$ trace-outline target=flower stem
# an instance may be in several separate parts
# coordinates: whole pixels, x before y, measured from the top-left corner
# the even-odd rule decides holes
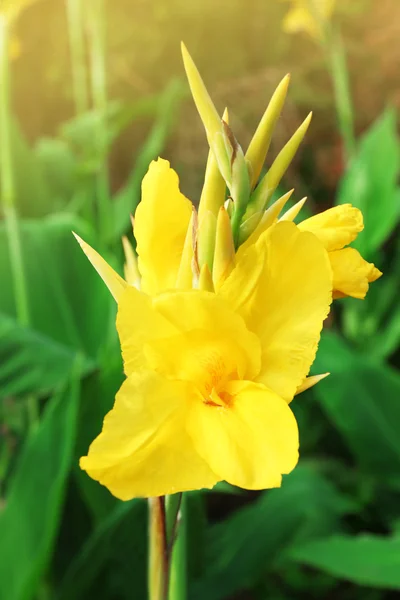
[[[71,62],[72,73],[73,95],[76,115],[81,114],[87,111],[89,107],[89,102],[87,84],[87,78],[85,58],[84,30],[82,13],[83,9],[82,0],[66,0],[66,5],[68,21],[68,28]]]
[[[108,152],[107,114],[108,108],[106,75],[105,54],[105,39],[106,35],[105,28],[106,21],[105,6],[105,0],[88,0],[86,10],[87,28],[89,36],[90,67],[91,73],[91,88],[93,105],[97,114],[96,146],[98,153],[98,159],[96,179],[96,194],[98,213],[100,237],[106,239],[111,228],[112,208],[110,202],[108,169],[106,164]]]
[[[179,503],[172,535],[173,536],[170,542],[170,564],[169,591],[168,600],[186,600],[187,594],[187,590],[186,573],[187,569],[186,546],[186,499],[184,494],[180,494]]]
[[[168,558],[167,535],[165,504],[165,497],[156,497],[148,499],[149,513],[149,552],[148,575],[148,586],[149,600],[167,600],[168,586]]]
[[[0,158],[0,175],[1,187],[0,192],[5,222],[8,245],[10,257],[17,317],[21,325],[27,325],[29,321],[29,311],[20,232],[15,202],[15,190],[12,161],[11,130],[10,85],[8,55],[8,26],[6,18],[0,14]]]
[[[336,109],[340,130],[345,148],[347,161],[354,155],[355,148],[354,118],[350,88],[349,78],[344,47],[340,34],[336,31],[331,31],[329,35],[328,50],[331,74],[334,87]]]

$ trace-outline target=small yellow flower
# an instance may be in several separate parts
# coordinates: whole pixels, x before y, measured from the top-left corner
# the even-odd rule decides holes
[[[16,20],[22,12],[32,4],[33,4],[39,0],[0,0],[0,16],[2,16],[10,23]]]
[[[300,31],[304,31],[314,38],[319,39],[323,38],[327,23],[330,21],[335,7],[335,0],[285,0],[291,2],[291,7],[289,11],[286,15],[283,22],[283,30],[289,33],[296,33]]]

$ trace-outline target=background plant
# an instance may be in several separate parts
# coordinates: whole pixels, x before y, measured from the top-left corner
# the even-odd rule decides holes
[[[292,73],[291,102],[282,119],[271,155],[311,108],[315,113],[308,144],[282,184],[284,192],[295,184],[297,193],[310,196],[310,206],[350,202],[363,209],[367,231],[359,237],[359,250],[385,273],[364,302],[340,300],[322,342],[314,372],[332,371],[332,376],[294,401],[302,438],[302,462],[281,489],[251,495],[223,485],[211,493],[188,496],[189,598],[390,598],[390,590],[400,590],[399,483],[400,457],[400,384],[399,365],[400,311],[397,299],[400,279],[399,212],[399,146],[395,107],[383,108],[386,100],[398,101],[391,37],[397,2],[358,3],[352,15],[340,1],[333,24],[341,26],[348,60],[355,120],[356,141],[351,161],[345,164],[341,135],[335,131],[334,100],[325,61],[308,37],[283,35],[280,27],[288,6],[279,2],[201,2],[189,14],[182,1],[145,3],[42,0],[22,7],[17,19],[5,24],[7,39],[19,39],[20,55],[16,60],[2,37],[1,163],[2,219],[0,226],[0,368],[1,426],[0,599],[146,598],[146,504],[139,500],[121,504],[80,471],[76,462],[98,431],[122,378],[112,302],[71,235],[72,228],[122,269],[121,234],[130,233],[130,216],[140,198],[140,183],[151,159],[162,153],[180,173],[184,192],[197,198],[207,152],[199,120],[185,97],[178,43],[182,36],[203,60],[202,70],[217,99],[228,99],[231,118],[246,139],[276,83],[289,69]],[[23,291],[19,301],[14,269],[18,269]],[[19,241],[16,268],[10,244]]]

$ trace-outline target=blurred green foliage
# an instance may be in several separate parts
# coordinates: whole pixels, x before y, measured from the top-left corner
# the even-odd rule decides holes
[[[185,118],[178,129],[177,118],[185,91],[162,54],[170,41],[178,41],[168,26],[177,15],[188,22],[187,38],[194,50],[204,44],[204,33],[195,21],[199,19],[215,44],[201,53],[211,63],[216,54],[233,74],[239,67],[242,46],[249,43],[260,49],[265,43],[264,14],[260,3],[189,4],[177,1],[169,7],[159,0],[152,5],[137,2],[138,21],[125,19],[109,5],[110,27],[118,23],[119,36],[113,36],[108,89],[117,64],[127,64],[138,81],[156,59],[164,63],[156,78],[158,91],[149,88],[137,100],[109,100],[104,87],[104,103],[90,105],[29,142],[15,114],[10,115],[14,194],[27,290],[29,322],[19,320],[14,296],[13,273],[6,222],[0,222],[0,492],[0,599],[14,600],[146,599],[146,501],[119,502],[78,468],[78,460],[96,434],[122,380],[121,360],[114,325],[115,305],[70,233],[74,230],[97,248],[121,272],[122,258],[119,238],[131,228],[129,218],[140,198],[140,183],[150,161],[163,152],[169,138],[192,131]],[[285,478],[281,489],[254,494],[219,486],[215,492],[188,494],[189,594],[190,600],[329,598],[378,600],[391,597],[391,590],[400,590],[400,376],[399,369],[400,313],[400,244],[397,236],[400,213],[399,175],[400,159],[395,110],[387,110],[358,138],[356,154],[343,173],[335,195],[335,203],[351,202],[364,211],[366,229],[357,242],[364,255],[385,273],[364,302],[348,299],[336,303],[314,366],[316,373],[330,371],[333,375],[293,401],[301,432],[301,459],[299,467]],[[145,139],[134,147],[135,158],[117,186],[103,175],[113,174],[113,150],[127,132],[144,126],[148,125]],[[268,26],[271,64],[288,41],[279,33],[280,3],[274,3],[268,14],[275,27]],[[310,159],[319,149],[313,145],[295,174],[301,190],[310,186]],[[138,36],[143,52],[128,59],[117,50],[128,36]],[[314,177],[311,186],[316,204],[326,204],[333,191]],[[232,46],[221,46],[212,34],[224,20]],[[101,226],[101,194],[109,209],[105,228]],[[84,64],[89,88],[94,65]],[[143,29],[144,14],[150,13],[151,31]],[[65,33],[65,14],[56,14]],[[243,122],[256,120],[249,108]],[[258,62],[263,66],[265,55],[260,51]],[[235,19],[225,16],[232,9]],[[213,80],[218,78],[217,61]],[[235,61],[230,61],[233,44]]]

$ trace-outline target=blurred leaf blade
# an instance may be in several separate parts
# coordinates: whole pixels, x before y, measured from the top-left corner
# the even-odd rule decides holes
[[[336,577],[348,580],[358,585],[400,590],[400,538],[366,535],[361,535],[356,537],[346,536],[333,536],[329,538],[315,541],[293,548],[289,554],[292,559],[301,563],[324,571]]]
[[[324,332],[315,365],[316,370],[331,371],[331,376],[315,387],[315,393],[333,423],[337,427],[357,461],[358,465],[379,479],[398,478],[400,470],[400,439],[398,433],[398,424],[400,420],[400,375],[395,371],[353,351],[337,336],[329,332]]]
[[[65,487],[73,454],[79,398],[79,377],[75,374],[67,388],[61,393],[50,400],[39,426],[29,436],[21,452],[14,473],[5,507],[0,516],[0,596],[12,600],[29,600],[34,597],[39,582],[49,561],[60,517]]]
[[[341,182],[337,204],[350,203],[356,206],[363,212],[365,229],[353,244],[362,254],[371,259],[376,251],[390,235],[398,223],[400,216],[400,194],[397,184],[400,166],[400,152],[399,141],[396,129],[396,115],[394,109],[387,109],[383,114],[364,135],[359,143],[358,152],[350,164]]]
[[[254,503],[240,510],[222,523],[211,527],[208,541],[206,563],[208,567],[203,577],[195,583],[190,598],[196,599],[221,600],[231,594],[252,584],[271,567],[275,559],[280,556],[284,548],[290,547],[297,539],[307,539],[319,533],[335,530],[340,516],[354,508],[334,487],[331,483],[310,466],[302,465],[284,479],[282,489],[264,491]]]
[[[75,357],[79,355],[83,357],[81,364],[84,374],[95,368],[102,341],[108,337],[107,320],[112,318],[114,308],[102,283],[81,251],[72,234],[72,230],[81,231],[85,228],[84,223],[70,215],[57,215],[38,221],[21,221],[23,253],[29,293],[28,300],[31,318],[30,327],[21,327],[16,319],[12,285],[4,285],[0,300],[0,396],[30,392],[41,393],[51,392],[65,382]],[[0,280],[6,282],[12,280],[4,226],[0,224]]]

